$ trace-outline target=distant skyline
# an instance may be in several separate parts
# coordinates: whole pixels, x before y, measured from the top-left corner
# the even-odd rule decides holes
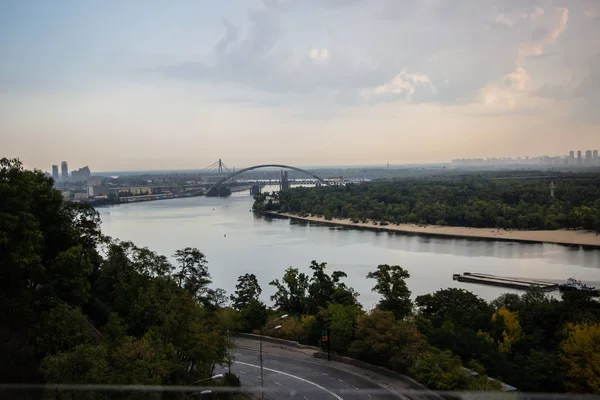
[[[91,171],[200,169],[222,157],[231,167],[275,162],[296,165],[373,165],[447,162],[457,158],[553,155],[600,147],[600,2],[596,0],[247,0],[199,1],[125,0],[121,1],[29,0],[0,3],[0,156],[21,158],[25,165],[47,171],[61,160],[67,160],[72,167],[90,166]]]

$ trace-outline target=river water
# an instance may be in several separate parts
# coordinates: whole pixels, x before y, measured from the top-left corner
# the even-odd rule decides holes
[[[328,270],[343,270],[348,276],[346,282],[360,293],[359,299],[366,309],[372,308],[378,300],[378,295],[370,291],[374,282],[364,277],[380,264],[400,265],[412,275],[406,282],[414,296],[433,292],[441,288],[456,287],[467,289],[489,301],[506,292],[524,293],[516,290],[452,281],[452,273],[475,272],[517,277],[524,277],[562,281],[572,276],[600,287],[600,250],[550,244],[528,244],[512,242],[433,237],[342,228],[255,215],[250,211],[253,201],[247,193],[237,193],[227,198],[197,197],[118,205],[98,209],[101,217],[103,233],[116,238],[132,241],[139,246],[145,246],[161,254],[171,256],[175,251],[189,246],[199,248],[207,257],[214,287],[222,287],[229,294],[234,291],[237,277],[248,272],[256,275],[263,290],[262,299],[270,305],[269,296],[275,291],[268,284],[272,279],[281,278],[286,268],[291,265],[307,273],[311,260],[328,263]]]

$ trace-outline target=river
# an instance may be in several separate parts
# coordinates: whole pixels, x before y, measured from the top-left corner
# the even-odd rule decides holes
[[[287,266],[294,266],[307,273],[311,260],[327,262],[329,271],[342,270],[348,275],[346,282],[360,293],[359,301],[369,310],[378,302],[378,295],[370,291],[375,281],[364,278],[380,264],[400,265],[412,275],[406,282],[414,296],[433,292],[441,288],[456,287],[467,289],[489,301],[506,292],[524,293],[510,289],[456,282],[452,280],[452,273],[477,272],[508,276],[556,280],[564,280],[572,276],[600,287],[600,250],[549,244],[531,244],[510,242],[432,237],[351,229],[293,221],[286,219],[258,216],[251,212],[252,199],[246,192],[235,194],[227,198],[196,197],[128,204],[99,208],[103,233],[116,238],[132,241],[139,246],[145,246],[161,254],[170,256],[178,249],[195,246],[206,255],[214,287],[221,287],[231,294],[235,289],[237,277],[248,272],[256,275],[263,290],[262,299],[270,305],[269,296],[275,291],[268,284],[272,279],[281,278]]]

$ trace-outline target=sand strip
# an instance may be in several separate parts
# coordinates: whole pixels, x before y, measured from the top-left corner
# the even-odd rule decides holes
[[[503,240],[524,242],[551,243],[567,245],[576,245],[600,247],[600,234],[591,231],[577,230],[548,230],[530,231],[508,230],[489,228],[475,228],[446,226],[403,224],[398,225],[392,224],[382,226],[373,222],[361,223],[363,222],[354,223],[349,219],[333,219],[329,221],[322,217],[311,216],[303,217],[289,213],[267,212],[269,214],[298,220],[328,224],[340,226],[415,234],[469,238],[476,238],[496,240]]]

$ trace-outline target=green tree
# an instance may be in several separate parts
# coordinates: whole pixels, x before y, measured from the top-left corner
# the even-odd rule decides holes
[[[238,277],[238,281],[235,292],[231,297],[232,305],[234,309],[239,310],[246,308],[251,301],[258,301],[262,291],[255,274],[246,273],[242,276]]]
[[[268,312],[267,308],[264,303],[254,299],[249,301],[245,307],[241,310],[242,328],[243,332],[251,332],[257,330],[261,328],[266,324],[268,316]]]
[[[430,349],[421,356],[410,369],[411,375],[421,383],[432,389],[441,390],[464,390],[469,388],[469,374],[463,367],[459,357],[454,355],[448,350],[442,351],[435,349]]]
[[[298,315],[305,313],[307,306],[307,300],[309,281],[307,274],[299,272],[298,268],[289,267],[285,272],[281,283],[277,278],[268,284],[274,286],[277,290],[275,294],[270,297],[277,308],[285,312]]]
[[[325,309],[319,315],[323,327],[328,326],[330,333],[329,337],[331,349],[336,352],[345,353],[353,340],[357,318],[362,314],[362,310],[354,305],[331,304]]]
[[[490,325],[490,321],[492,314],[492,309],[489,304],[482,299],[470,292],[463,289],[451,288],[447,288],[438,291],[432,294],[417,296],[415,302],[419,311],[430,319],[435,327],[439,327],[446,321],[450,321],[456,326],[467,327],[476,330],[482,329],[486,330]]]
[[[348,276],[342,271],[333,271],[331,275],[327,274],[325,270],[327,263],[318,263],[314,259],[309,267],[313,273],[309,281],[308,292],[308,299],[307,310],[309,314],[315,314],[321,309],[326,309],[330,303],[335,303],[349,305],[358,305],[357,298],[358,294],[351,288],[348,288],[341,280]]]
[[[392,312],[374,309],[372,312],[358,316],[355,337],[348,352],[354,357],[370,363],[387,367],[405,374],[421,353],[425,351],[427,347],[426,339],[418,330],[414,323],[407,321],[397,321]]]
[[[376,283],[372,290],[377,292],[383,296],[377,307],[384,311],[392,311],[397,319],[403,319],[411,313],[412,309],[412,302],[410,298],[411,293],[406,284],[405,280],[410,277],[409,273],[398,265],[391,266],[386,264],[378,266],[377,271],[368,273],[366,277],[370,279],[376,279]]]
[[[208,270],[206,258],[198,249],[188,247],[181,250],[177,250],[174,255],[179,265],[179,269],[174,275],[178,282],[179,286],[189,291],[196,299],[200,300],[204,299],[210,283],[212,283]]]

